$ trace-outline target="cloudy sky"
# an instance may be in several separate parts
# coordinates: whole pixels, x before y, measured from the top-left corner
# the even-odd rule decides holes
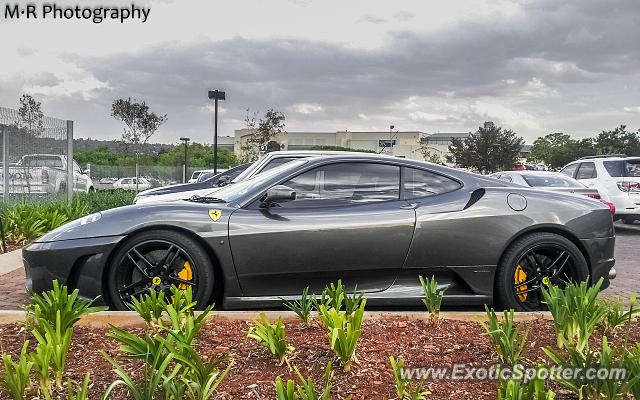
[[[521,134],[529,142],[543,134],[562,130],[581,138],[624,123],[635,129],[640,128],[640,5],[637,0],[487,0],[408,1],[256,0],[213,1],[206,0],[133,2],[152,7],[148,22],[103,22],[47,20],[0,21],[0,106],[16,108],[20,93],[30,93],[42,101],[45,114],[74,120],[76,136],[104,139],[117,139],[123,129],[110,115],[110,102],[123,96],[144,99],[156,112],[168,114],[169,119],[152,141],[171,143],[183,134],[203,142],[212,142],[212,107],[206,95],[208,89],[225,89],[228,99],[221,104],[220,134],[232,135],[234,129],[242,128],[246,108],[262,112],[271,107],[285,112],[288,130],[334,131],[339,130],[387,130],[391,123],[401,130],[419,130],[427,132],[456,132],[473,130],[485,120],[492,120]],[[119,5],[119,0],[83,1],[81,5]]]

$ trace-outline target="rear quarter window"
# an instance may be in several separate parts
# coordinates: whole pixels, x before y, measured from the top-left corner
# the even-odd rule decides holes
[[[415,168],[404,167],[404,199],[412,199],[437,195],[449,192],[456,190],[462,186],[459,182],[450,178],[428,171]]]

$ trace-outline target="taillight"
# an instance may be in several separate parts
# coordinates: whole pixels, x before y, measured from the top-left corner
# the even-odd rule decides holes
[[[615,213],[615,205],[612,203],[602,200],[601,201],[609,207],[612,214],[613,216]]]
[[[588,194],[587,196],[591,198],[600,200],[601,198],[602,197],[598,194]]]
[[[624,192],[636,192],[640,191],[640,183],[636,182],[624,181],[621,181],[617,182],[618,189]]]
[[[47,170],[43,169],[41,175],[42,184],[48,184],[49,182],[49,175]]]

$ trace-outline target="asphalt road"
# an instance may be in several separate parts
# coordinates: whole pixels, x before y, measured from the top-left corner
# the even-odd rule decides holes
[[[600,295],[610,299],[620,298],[621,302],[626,305],[631,295],[635,292],[640,292],[640,224],[630,225],[616,223],[616,264],[617,278],[611,281],[611,285]],[[25,288],[25,277],[24,270],[20,269],[0,276],[0,309],[10,309],[17,310],[27,299]],[[482,310],[482,307],[446,307],[446,310]],[[414,310],[421,310],[423,307],[417,306]]]

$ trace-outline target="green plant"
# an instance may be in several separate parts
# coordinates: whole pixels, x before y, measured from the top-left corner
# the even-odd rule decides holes
[[[29,374],[34,364],[28,360],[27,349],[29,341],[25,341],[19,356],[17,362],[14,362],[9,354],[2,353],[2,359],[4,368],[3,372],[0,376],[0,385],[10,396],[14,400],[21,400],[25,399],[25,392],[32,384]]]
[[[308,377],[305,381],[305,379],[300,372],[296,366],[295,371],[298,376],[300,380],[300,385],[297,386],[297,390],[299,395],[302,400],[328,400],[330,395],[331,385],[330,379],[331,377],[331,364],[332,363],[328,362],[325,370],[324,383],[324,388],[319,394],[317,393],[313,382],[311,377]]]
[[[636,346],[630,350],[626,351],[623,357],[622,364],[626,369],[628,374],[627,379],[634,381],[630,388],[630,391],[635,399],[640,399],[640,343],[636,343]]]
[[[344,299],[345,307],[345,311],[347,315],[351,315],[358,309],[364,298],[365,291],[357,292],[357,284],[354,288],[353,294],[351,296],[346,292]]]
[[[302,296],[300,300],[291,301],[287,301],[282,299],[285,307],[296,313],[303,322],[305,326],[309,326],[309,319],[311,311],[313,304],[312,297],[308,296],[309,287],[307,287],[302,291]]]
[[[546,391],[544,381],[540,380],[532,380],[526,385],[521,384],[520,380],[510,380],[506,381],[503,381],[498,388],[497,396],[498,400],[553,400],[556,394],[552,391]]]
[[[490,310],[486,304],[485,309],[488,319],[487,323],[481,322],[496,349],[501,361],[508,365],[513,366],[519,362],[524,348],[525,342],[529,332],[530,325],[523,334],[520,330],[514,323],[514,310],[504,310],[504,321],[500,322],[493,309]]]
[[[604,305],[606,312],[602,321],[605,332],[612,334],[619,328],[628,323],[636,322],[638,320],[633,316],[640,312],[640,307],[635,307],[637,299],[636,298],[636,294],[633,294],[630,299],[629,310],[625,311],[621,307],[619,298],[613,303],[609,303],[605,302]]]
[[[195,317],[194,311],[197,304],[193,299],[192,290],[190,285],[186,290],[182,290],[173,285],[171,289],[172,297],[171,295],[172,302],[165,302],[165,311],[169,317],[170,327],[164,327],[167,331],[178,339],[178,346],[191,346],[202,327],[215,304],[211,304],[205,308],[199,316]]]
[[[154,358],[148,359],[143,368],[143,377],[139,384],[112,358],[106,352],[102,351],[103,357],[113,365],[115,373],[122,379],[115,381],[108,387],[103,396],[103,400],[107,399],[112,390],[117,386],[124,385],[128,390],[131,397],[135,400],[153,400],[156,394],[161,388],[166,379],[173,380],[181,367],[176,366],[170,374],[166,374],[173,356],[171,353],[167,354],[157,353]]]
[[[33,363],[33,367],[39,379],[39,386],[41,391],[49,390],[51,386],[50,383],[50,368],[52,348],[48,343],[39,343],[36,348],[36,352],[28,354],[29,360]]]
[[[61,322],[61,313],[58,309],[56,323],[52,325],[49,321],[43,320],[38,321],[38,329],[31,330],[38,343],[48,348],[49,365],[53,373],[57,388],[62,388],[62,380],[73,331],[70,327],[63,331],[61,328],[63,326]]]
[[[392,366],[393,374],[395,379],[396,395],[398,400],[408,399],[409,400],[424,400],[430,392],[427,390],[423,390],[423,381],[415,382],[411,382],[405,379],[403,375],[404,365],[404,361],[401,357],[396,360],[392,355],[389,359]]]
[[[266,315],[262,312],[259,319],[254,320],[255,325],[249,329],[248,337],[255,339],[261,345],[269,350],[276,360],[282,363],[290,352],[294,350],[294,347],[286,345],[285,332],[285,328],[281,316],[278,320],[276,324],[271,324]]]
[[[561,366],[566,367],[597,370],[609,368],[610,374],[623,369],[623,361],[615,358],[612,350],[608,344],[607,337],[603,335],[601,351],[592,351],[587,348],[579,349],[562,338],[563,344],[567,354],[549,347],[544,347],[543,350],[552,361]],[[632,377],[623,380],[610,376],[605,379],[589,379],[583,374],[567,379],[561,373],[551,377],[583,399],[620,399],[636,385],[640,376]]]
[[[159,355],[165,355],[168,353],[166,341],[172,342],[175,338],[171,335],[166,339],[158,334],[152,335],[147,331],[142,338],[126,330],[110,325],[110,332],[106,333],[106,336],[112,338],[121,343],[120,350],[125,353],[125,357],[129,358],[146,360],[155,359]]]
[[[75,323],[83,316],[95,312],[107,310],[109,307],[91,307],[92,304],[97,298],[92,301],[83,300],[78,298],[78,288],[69,294],[66,286],[60,286],[57,280],[53,280],[53,290],[43,292],[43,294],[31,293],[31,301],[30,305],[26,307],[27,315],[26,327],[31,330],[37,330],[44,336],[45,332],[41,326],[42,322],[47,322],[51,325],[56,326],[59,324],[60,331],[65,331],[72,328]]]
[[[298,395],[295,390],[295,382],[292,380],[288,380],[286,386],[283,382],[281,377],[279,375],[276,379],[276,400],[297,400],[299,399]]]
[[[351,315],[344,313],[340,313],[335,307],[328,308],[324,305],[319,305],[319,316],[328,331],[328,338],[332,349],[340,359],[345,371],[350,371],[352,359],[355,353],[357,343],[361,335],[361,327],[366,303],[366,299],[363,299],[358,309]]]
[[[68,396],[68,400],[89,400],[88,392],[90,380],[90,373],[88,372],[85,376],[82,384],[78,386],[77,390],[74,390],[72,386],[71,380],[68,380],[67,384]]]
[[[444,290],[438,291],[437,288],[437,283],[434,276],[432,276],[431,280],[425,280],[422,276],[418,276],[420,281],[424,292],[424,297],[422,300],[426,307],[430,315],[429,314],[430,325],[437,326],[439,322],[439,316]]]
[[[191,346],[185,346],[180,352],[176,348],[168,347],[176,362],[181,366],[182,379],[186,386],[188,397],[192,400],[205,400],[209,399],[220,384],[231,368],[231,362],[222,373],[219,368],[222,364],[231,360],[230,356],[217,354],[213,356],[205,363],[201,357]]]
[[[343,302],[345,298],[345,294],[344,287],[340,278],[337,283],[338,284],[331,283],[329,287],[325,288],[323,292],[323,299],[326,292],[328,304],[331,307],[339,311],[341,310]]]
[[[128,306],[131,310],[137,312],[145,322],[148,329],[155,329],[163,326],[162,316],[167,306],[165,299],[164,292],[158,292],[152,289],[149,294],[140,295],[139,299],[134,296]]]
[[[17,204],[7,209],[2,217],[7,223],[6,235],[8,240],[13,241],[19,244],[25,244],[43,235],[47,230],[47,228],[40,209],[24,204]]]
[[[541,290],[547,305],[554,319],[554,327],[556,334],[558,347],[562,348],[565,342],[576,347],[579,352],[588,349],[588,340],[595,329],[602,320],[606,312],[606,308],[596,299],[603,281],[602,277],[595,285],[589,286],[588,279],[578,284],[571,282],[567,283],[564,289],[551,285],[546,289]]]

